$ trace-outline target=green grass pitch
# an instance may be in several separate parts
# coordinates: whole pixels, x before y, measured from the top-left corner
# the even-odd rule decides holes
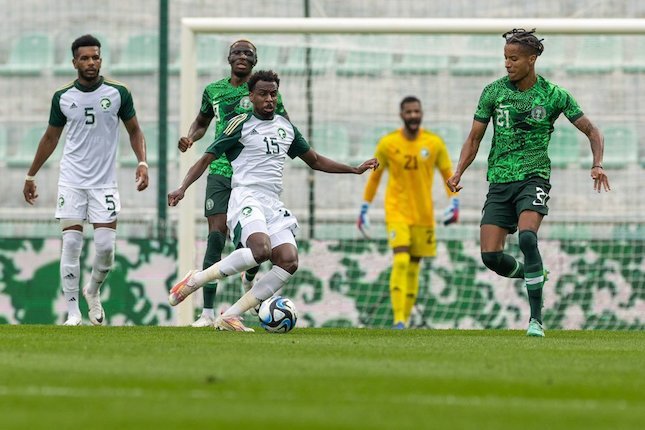
[[[270,429],[540,429],[643,429],[645,425],[645,332],[569,331],[548,331],[545,339],[526,338],[521,331],[326,329],[296,329],[285,336],[265,333],[222,333],[209,329],[157,327],[106,327],[0,326],[0,428],[5,429]]]

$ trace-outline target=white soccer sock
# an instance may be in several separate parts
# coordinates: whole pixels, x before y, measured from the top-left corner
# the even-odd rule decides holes
[[[238,316],[242,314],[248,310],[255,307],[262,302],[258,299],[249,291],[242,296],[239,300],[223,313],[223,316],[229,316],[234,315]]]
[[[258,265],[259,263],[255,261],[251,250],[247,248],[241,248],[236,250],[218,262],[208,268],[193,275],[191,280],[195,282],[196,285],[203,285],[210,281],[222,279],[233,274],[238,273],[250,268]]]
[[[116,230],[111,228],[102,227],[96,229],[94,233],[95,255],[90,281],[87,289],[90,294],[94,295],[98,292],[100,287],[110,272],[114,262],[116,234]]]
[[[293,275],[278,266],[273,266],[273,268],[267,273],[254,285],[250,291],[245,294],[232,306],[223,314],[224,316],[239,315],[256,306],[273,295],[283,287]]]
[[[62,287],[69,316],[70,315],[80,316],[79,301],[80,263],[80,259],[83,243],[83,232],[76,230],[67,230],[62,232],[62,248],[60,264],[60,272]]]

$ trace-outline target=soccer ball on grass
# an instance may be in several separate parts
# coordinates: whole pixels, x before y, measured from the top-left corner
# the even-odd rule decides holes
[[[273,296],[263,302],[260,307],[258,314],[260,325],[267,331],[273,333],[287,333],[295,327],[297,320],[297,311],[292,301],[287,298],[279,296]]]

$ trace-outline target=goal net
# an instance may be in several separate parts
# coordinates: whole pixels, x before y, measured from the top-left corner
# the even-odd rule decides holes
[[[642,256],[645,234],[645,195],[641,187],[645,164],[642,87],[645,83],[645,27],[643,20],[339,19],[230,19],[188,18],[182,19],[180,95],[181,132],[185,134],[195,116],[204,85],[230,73],[225,60],[228,44],[240,38],[250,39],[257,47],[259,60],[255,70],[272,69],[281,76],[280,90],[289,116],[317,151],[336,160],[357,164],[372,156],[379,136],[401,126],[399,103],[404,96],[415,95],[423,102],[423,126],[439,134],[447,144],[454,166],[471,124],[477,101],[485,85],[504,75],[502,33],[513,28],[537,29],[546,49],[535,65],[537,73],[569,90],[590,119],[601,128],[605,137],[604,163],[612,185],[611,193],[594,193],[590,177],[591,153],[588,140],[562,116],[556,123],[549,151],[553,166],[550,211],[540,231],[540,249],[545,266],[551,273],[545,288],[544,318],[549,328],[645,328],[645,263]],[[354,227],[368,175],[331,175],[312,171],[299,159],[289,162],[284,174],[284,202],[300,220],[298,272],[281,293],[295,301],[303,325],[389,327],[392,323],[388,283],[392,260],[385,236],[383,201],[387,176],[383,177],[370,211],[372,240],[364,239]],[[479,249],[479,220],[487,189],[486,167],[493,127],[490,123],[477,157],[462,179],[460,223],[448,227],[437,223],[438,256],[422,266],[419,296],[413,314],[414,326],[450,328],[524,328],[529,315],[524,282],[500,277],[482,266]],[[202,216],[203,184],[197,184],[182,204],[179,222],[179,274],[201,265],[206,229]],[[230,278],[219,287],[217,303],[224,307],[240,297],[239,277]],[[436,176],[432,196],[437,218],[448,203],[440,174]],[[196,295],[178,310],[178,323],[190,323],[201,299]],[[200,151],[181,154],[179,172],[182,177]],[[200,46],[220,46],[218,63],[200,53]],[[516,235],[509,235],[506,250],[521,259]],[[211,142],[212,129],[203,141]]]

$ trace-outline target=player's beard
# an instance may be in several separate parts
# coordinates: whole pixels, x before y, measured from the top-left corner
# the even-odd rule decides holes
[[[418,131],[420,127],[421,121],[420,119],[410,119],[412,120],[408,120],[404,121],[405,128],[409,131],[412,132],[416,132]]]
[[[79,74],[81,78],[89,82],[93,82],[97,80],[99,78],[100,74],[100,70],[101,69],[97,68],[95,73],[91,74],[89,74],[84,71],[79,71]]]

